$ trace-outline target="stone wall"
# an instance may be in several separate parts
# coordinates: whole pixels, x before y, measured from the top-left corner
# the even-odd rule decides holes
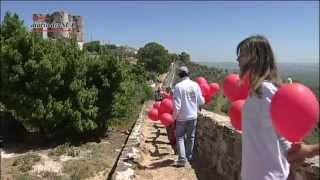
[[[134,170],[136,166],[136,161],[138,161],[140,157],[140,152],[139,147],[141,139],[143,139],[141,131],[143,126],[144,120],[147,112],[147,108],[146,104],[144,104],[140,113],[139,117],[136,122],[129,136],[127,142],[122,146],[124,146],[121,152],[119,159],[114,166],[113,172],[111,172],[109,177],[108,180],[130,180],[135,178]]]
[[[232,126],[228,117],[219,115],[205,110],[202,110],[199,116],[196,140],[196,148],[197,154],[203,163],[202,164],[208,174],[213,176],[209,179],[230,180],[238,180],[239,178],[241,167],[241,132],[235,130]],[[297,180],[315,180],[319,179],[319,156],[312,159],[308,159],[306,165],[297,170],[293,171],[293,175],[292,179]]]

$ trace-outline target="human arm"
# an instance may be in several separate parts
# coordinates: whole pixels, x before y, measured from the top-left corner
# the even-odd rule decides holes
[[[288,161],[293,168],[297,167],[303,164],[306,158],[310,158],[319,155],[319,144],[308,145],[303,143],[292,143],[287,140],[279,134],[277,132],[279,142],[282,150],[286,152],[287,158]],[[263,96],[265,99],[264,103],[268,103],[268,107],[270,107],[271,99],[274,94],[275,94],[276,90],[276,88],[272,88],[272,86],[268,86],[267,84],[263,84],[262,89]]]
[[[200,101],[198,101],[198,105],[203,105],[205,102],[205,100],[203,96],[200,88],[198,84],[197,85],[197,97],[198,95],[197,99]]]
[[[271,101],[273,96],[277,91],[277,87],[276,87],[271,83],[267,82],[263,82],[261,87],[262,95],[261,93],[262,102],[261,106],[263,110],[260,113],[261,116],[265,118],[262,118],[267,120],[265,121],[264,122],[264,127],[268,127],[273,128],[273,130],[277,137],[277,142],[279,143],[281,151],[286,155],[290,149],[292,143],[290,142],[285,138],[277,131],[273,125],[272,120],[272,118],[270,112]]]
[[[178,87],[175,87],[175,88],[173,92],[173,106],[174,104],[173,109],[173,118],[176,119],[180,111],[181,107],[181,96],[180,91]]]
[[[319,155],[320,148],[319,143],[317,144],[308,145],[303,143],[293,143],[287,155],[287,159],[292,167],[295,168],[299,167],[300,166],[304,163],[306,158],[311,158],[317,155]]]

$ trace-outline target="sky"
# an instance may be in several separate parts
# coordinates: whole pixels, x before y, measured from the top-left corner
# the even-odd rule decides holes
[[[319,63],[319,1],[286,2],[266,1],[255,2],[249,1],[183,1],[108,1],[66,1],[62,2],[52,1],[1,1],[1,23],[6,11],[16,12],[24,20],[26,27],[32,26],[32,13],[51,13],[55,11],[63,10],[73,15],[84,16],[85,41],[98,40],[104,43],[126,45],[139,49],[149,42],[157,42],[161,44],[172,53],[180,53],[184,51],[190,54],[193,61],[219,62],[224,61],[235,61],[236,57],[235,49],[239,42],[249,36],[259,34],[263,35],[269,39],[278,62],[304,62]]]

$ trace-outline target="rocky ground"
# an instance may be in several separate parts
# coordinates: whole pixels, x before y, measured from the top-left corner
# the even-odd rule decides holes
[[[54,146],[53,145],[47,146],[31,146],[26,144],[8,143],[2,144],[3,148],[1,151],[1,179],[5,180],[10,179],[33,179],[37,180],[50,179],[95,179],[106,179],[120,152],[123,144],[129,133],[123,130],[111,130],[106,137],[100,139],[99,142],[88,142],[77,145],[66,143]]]
[[[164,180],[162,179],[171,180],[189,180],[206,179],[205,174],[202,173],[199,161],[196,156],[193,162],[185,167],[178,168],[174,166],[174,161],[178,158],[174,151],[169,142],[167,135],[166,129],[159,121],[157,122],[152,121],[146,117],[143,127],[142,132],[142,137],[145,137],[141,141],[140,149],[141,155],[140,161],[135,172],[135,179],[140,180]]]

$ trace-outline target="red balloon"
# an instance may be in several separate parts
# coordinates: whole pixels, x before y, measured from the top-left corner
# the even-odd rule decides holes
[[[210,94],[210,88],[208,84],[207,83],[203,83],[198,86],[200,86],[200,90],[201,90],[203,96],[209,96]]]
[[[250,87],[250,77],[249,73],[246,73],[239,82],[239,98],[242,99],[246,99],[249,93]]]
[[[298,83],[291,84],[286,84],[280,87],[277,91],[272,98],[270,108],[270,112],[272,119],[273,125],[278,133],[287,139],[292,142],[299,142],[313,130],[319,120],[319,104],[317,99],[310,89],[303,85]]]
[[[167,127],[168,126],[170,126],[173,122],[174,124],[174,120],[171,114],[167,113],[164,113],[160,115],[160,121],[163,125]]]
[[[210,104],[212,100],[212,96],[204,96],[205,102],[205,104]]]
[[[242,108],[245,102],[245,100],[239,100],[232,102],[230,106],[228,111],[228,115],[231,121],[231,123],[235,129],[240,130],[241,130],[241,124],[242,120],[241,116]]]
[[[232,73],[232,74],[227,75],[224,80],[223,84],[223,88],[224,94],[230,101],[235,101],[241,99],[246,99],[246,98],[248,94],[246,91],[246,93],[242,92],[246,89],[243,86],[243,90],[241,90],[240,85],[240,79],[238,74],[236,74]]]
[[[148,112],[148,115],[149,119],[154,120],[152,121],[157,121],[158,119],[158,110],[154,108],[152,109]]]
[[[161,103],[162,102],[158,101],[154,103],[153,108],[158,109],[159,109]]]
[[[211,83],[209,84],[210,90],[210,95],[213,96],[220,90],[220,87],[218,83]]]
[[[226,76],[223,83],[223,88],[224,94],[229,100],[233,101],[237,99],[237,82],[238,82],[240,78],[239,78],[238,74],[230,74]]]
[[[173,110],[173,105],[172,100],[168,99],[170,98],[166,98],[163,100],[162,101],[159,108],[159,114],[167,113],[172,114]]]
[[[198,78],[197,76],[196,81],[199,85],[203,83],[207,84],[207,80],[203,77],[201,76],[199,77]]]

